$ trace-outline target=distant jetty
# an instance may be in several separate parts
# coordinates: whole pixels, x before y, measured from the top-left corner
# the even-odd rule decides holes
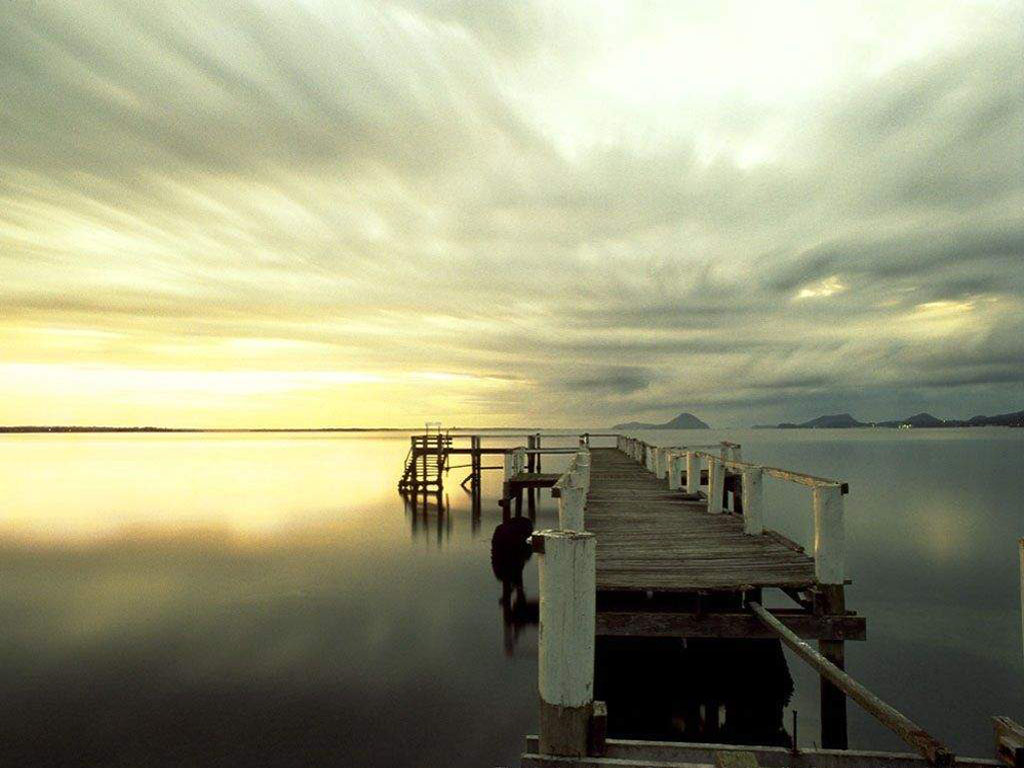
[[[710,429],[709,425],[691,413],[684,412],[667,422],[659,424],[639,422],[628,422],[615,425],[612,429],[619,430],[662,429],[670,429],[674,430],[685,429]]]
[[[821,416],[802,423],[783,422],[776,425],[755,425],[753,429],[831,429],[854,428],[944,428],[990,426],[1024,427],[1024,410],[1015,412],[990,416],[977,415],[965,420],[945,420],[923,412],[901,419],[889,420],[877,422],[861,422],[848,413]]]

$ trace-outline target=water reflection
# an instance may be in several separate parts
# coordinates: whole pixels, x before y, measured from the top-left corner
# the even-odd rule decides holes
[[[501,603],[504,632],[504,648],[506,655],[514,656],[518,639],[524,628],[537,625],[539,621],[539,601],[528,599],[523,581],[524,567],[533,554],[527,539],[533,531],[533,523],[529,518],[515,517],[496,525],[491,540],[491,563],[493,573],[502,585]]]
[[[443,491],[402,494],[405,510],[410,520],[410,525],[413,538],[425,537],[433,539],[438,547],[450,538],[452,530],[452,520],[448,496]]]
[[[600,637],[597,643],[595,667],[595,697],[607,703],[609,735],[619,738],[791,746],[791,738],[783,726],[783,713],[793,694],[793,682],[779,641],[775,640]]]
[[[489,545],[500,519],[500,472],[487,472],[475,500],[450,484],[450,496],[405,503],[394,491],[409,436],[51,436],[0,437],[0,685],[7,706],[0,722],[0,765],[388,765],[516,765],[525,733],[537,732],[536,558],[490,559]],[[847,510],[852,606],[869,617],[871,642],[847,644],[848,666],[857,678],[965,754],[989,754],[991,713],[1024,711],[1015,541],[1021,533],[1019,508],[1007,501],[1024,496],[1024,430],[1002,433],[942,431],[940,436],[758,432],[656,436],[670,444],[735,438],[749,458],[850,480]],[[649,691],[660,705],[652,720],[666,737],[785,743],[776,703],[786,699],[785,675],[751,677],[762,699],[734,684],[729,664],[767,651],[735,646],[728,652],[660,640],[624,654],[602,640],[597,673],[615,733],[628,734]],[[801,711],[800,735],[806,744],[818,737],[818,679],[813,670],[795,661],[790,670],[796,688],[789,705]],[[808,498],[795,488],[793,498],[773,496],[769,525],[806,542]],[[855,707],[850,710],[850,743],[858,748],[903,749],[899,742]],[[555,507],[542,495],[535,526],[552,527]],[[671,679],[645,658],[658,652],[674,658]],[[913,684],[939,678],[941,688]]]

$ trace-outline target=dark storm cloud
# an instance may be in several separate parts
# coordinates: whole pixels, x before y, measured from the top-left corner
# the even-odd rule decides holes
[[[680,402],[741,423],[744,405],[764,414],[846,397],[877,405],[898,391],[942,389],[950,410],[978,396],[1017,402],[1024,365],[1024,104],[1019,5],[994,3],[958,10],[927,3],[880,5],[852,20],[837,10],[778,5],[774,22],[752,6],[723,5],[714,12],[658,3],[613,17],[573,3],[376,2],[104,3],[7,3],[0,31],[0,331],[38,333],[8,350],[7,362],[32,359],[180,366],[172,350],[187,344],[202,366],[445,372],[512,384],[502,394],[460,395],[461,401],[490,414],[513,404],[522,419],[669,417]],[[748,61],[732,42],[739,28],[757,20],[778,25],[750,39],[776,42],[758,64],[723,73],[728,63]],[[100,353],[46,347],[47,328],[109,333]],[[225,354],[225,344],[262,340],[293,344],[285,357]],[[803,46],[820,60],[789,62],[786,49]],[[680,58],[702,50],[708,61]]]
[[[559,384],[565,389],[599,395],[629,395],[644,389],[652,382],[653,374],[649,371],[623,367],[613,367],[606,369],[590,370],[582,377],[566,379]]]
[[[1020,275],[1019,264],[1024,255],[1024,221],[1019,217],[980,228],[972,225],[905,232],[883,238],[867,236],[863,239],[831,243],[811,249],[790,262],[776,268],[767,278],[768,287],[788,294],[803,284],[839,273],[862,276],[872,280],[884,280],[919,276],[928,279],[930,270],[941,278],[942,271],[952,266],[970,266],[972,262],[979,263],[983,271],[973,279],[984,281],[1000,275],[1019,281]]]

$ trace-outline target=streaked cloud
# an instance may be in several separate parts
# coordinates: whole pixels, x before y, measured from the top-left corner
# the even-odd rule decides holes
[[[1024,15],[1018,3],[727,3],[691,8],[672,3],[283,2],[39,2],[5,4],[0,49],[0,366],[6,367],[0,422],[321,423],[605,423],[694,411],[715,424],[804,417],[834,401],[868,419],[883,416],[911,394],[944,416],[1019,407],[1024,388],[1024,61],[1019,34]],[[213,381],[223,397],[199,397],[183,382]],[[286,382],[270,407],[252,382]]]

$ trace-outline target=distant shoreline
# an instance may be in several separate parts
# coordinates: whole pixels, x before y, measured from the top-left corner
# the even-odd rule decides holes
[[[191,428],[133,427],[14,426],[9,427],[0,426],[0,435],[11,434],[329,434],[362,433],[419,433],[423,431],[423,427],[407,428],[381,427],[281,428]],[[845,431],[868,430],[882,430],[901,431],[887,425],[865,424],[857,426],[843,427],[838,426],[822,427],[759,425],[748,427],[723,427],[717,431],[744,430],[769,431],[838,430]],[[528,434],[561,431],[583,434],[586,432],[573,428],[551,427],[547,428],[525,427],[453,427],[444,431],[454,433],[523,433]],[[1001,427],[1010,429],[1021,428],[1021,425],[1003,424],[970,424],[962,423],[920,427],[916,430],[963,428]],[[674,431],[654,428],[634,431]],[[623,430],[624,435],[633,430]]]
[[[410,427],[406,428],[384,427],[272,428],[186,428],[145,426],[141,427],[70,426],[0,426],[0,434],[59,434],[82,433],[96,434],[111,433],[181,434],[228,433],[334,433],[399,432],[422,432],[424,427]],[[562,428],[508,427],[452,427],[445,430],[452,432],[543,432]]]

